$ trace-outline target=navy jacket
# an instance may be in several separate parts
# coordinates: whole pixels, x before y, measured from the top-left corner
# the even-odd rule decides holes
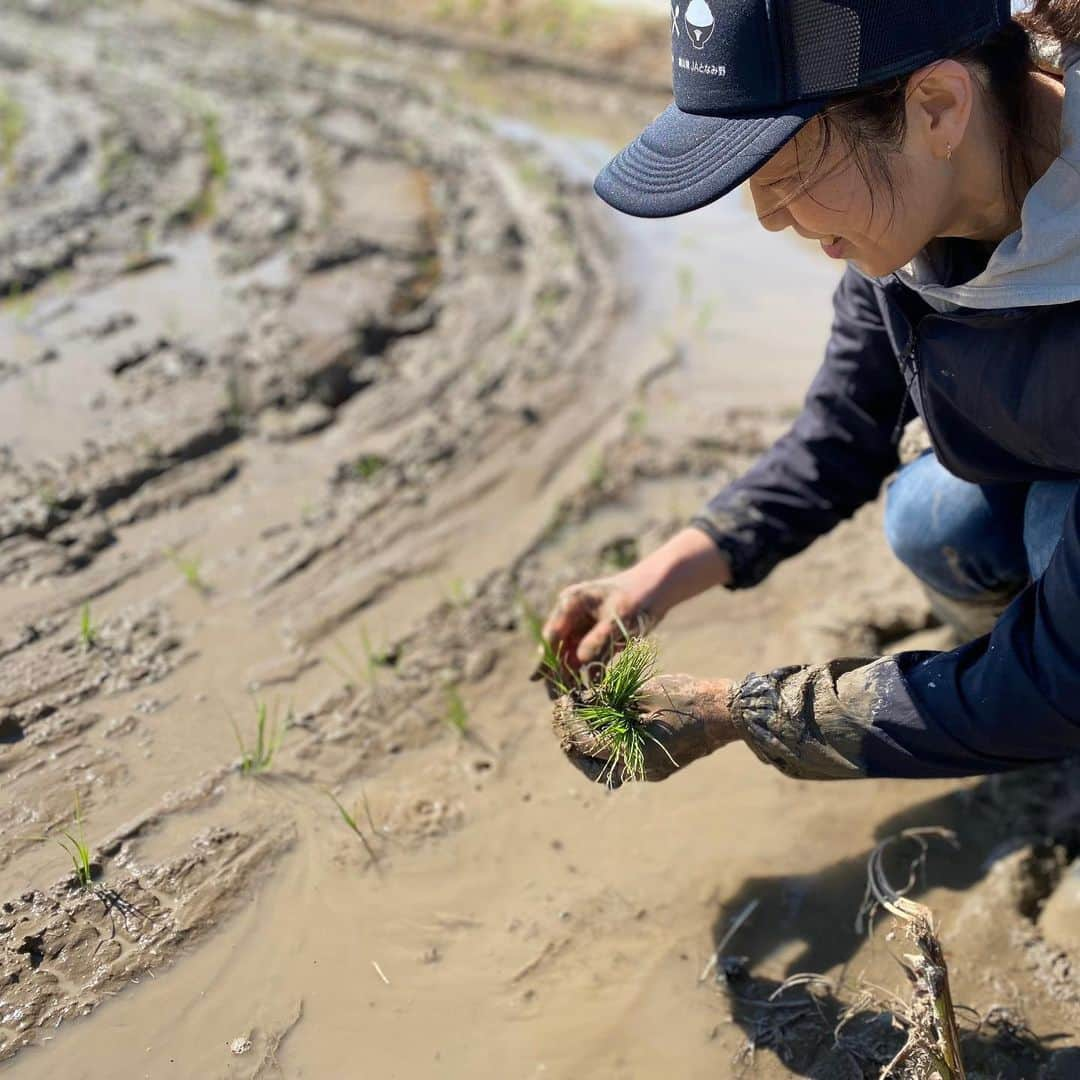
[[[925,420],[937,458],[956,476],[979,483],[1080,479],[1080,304],[992,313],[969,311],[939,315],[900,280],[870,281],[849,268],[834,297],[835,320],[824,364],[792,429],[743,477],[717,496],[695,523],[708,532],[730,559],[737,588],[759,583],[779,561],[798,552],[877,496],[885,479],[897,468],[899,431],[917,413]],[[808,731],[841,747],[853,775],[925,777],[980,774],[1057,760],[1080,752],[1080,505],[1074,500],[1061,543],[1047,572],[1011,604],[991,635],[952,652],[907,654],[873,666],[873,698],[864,710],[841,703],[830,712],[843,714],[844,734],[833,738],[819,719],[804,716],[799,732],[761,729],[756,751],[784,769],[780,756],[764,752],[764,745],[786,739],[795,760]],[[961,259],[974,256],[962,242],[956,242]],[[773,687],[783,691],[784,673],[778,673]],[[788,714],[800,711],[788,692]]]

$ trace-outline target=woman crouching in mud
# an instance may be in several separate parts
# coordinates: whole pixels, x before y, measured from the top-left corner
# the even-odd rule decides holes
[[[710,0],[711,24],[694,4],[695,25],[673,8],[675,104],[604,170],[596,192],[616,209],[646,218],[693,212],[748,180],[759,218],[770,231],[794,230],[848,265],[834,298],[835,319],[823,366],[793,427],[748,473],[714,498],[687,529],[625,573],[566,589],[544,631],[573,667],[605,655],[622,625],[653,625],[676,605],[714,586],[747,589],[876,496],[889,476],[885,532],[896,555],[925,584],[938,614],[969,642],[955,651],[841,661],[730,680],[667,676],[647,685],[645,718],[664,746],[647,741],[646,776],[655,781],[738,739],[785,774],[799,778],[954,777],[1013,769],[1080,754],[1080,45],[1080,0],[1039,0],[1016,22],[1008,0]],[[611,775],[597,742],[556,720],[564,749],[593,780]],[[916,418],[924,422],[931,447],[901,468],[901,433]]]

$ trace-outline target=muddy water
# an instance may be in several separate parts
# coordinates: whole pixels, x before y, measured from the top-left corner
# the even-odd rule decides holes
[[[989,818],[943,785],[794,785],[733,749],[656,788],[609,793],[588,785],[560,759],[517,610],[521,594],[540,607],[567,581],[610,570],[613,546],[656,543],[779,431],[818,362],[836,270],[806,248],[766,235],[736,199],[682,222],[626,223],[595,205],[586,188],[593,169],[657,104],[630,96],[584,112],[581,90],[510,77],[356,34],[265,14],[157,3],[4,15],[4,41],[24,57],[9,79],[27,107],[27,142],[15,160],[25,190],[60,199],[49,176],[65,175],[71,204],[0,246],[8,281],[47,268],[3,309],[0,338],[15,373],[0,385],[8,442],[0,594],[4,612],[2,956],[0,1031],[20,1077],[728,1076],[749,1035],[732,1001],[700,974],[730,921],[755,900],[759,909],[733,945],[763,985],[792,971],[866,968],[894,986],[895,968],[849,929],[862,896],[864,856],[877,835],[911,824],[963,824],[970,849],[947,865],[931,862],[932,899],[948,914],[996,838]],[[846,650],[917,627],[925,614],[886,556],[871,512],[749,594],[708,596],[673,615],[660,634],[665,668],[730,676]],[[99,894],[82,896],[63,879],[63,855],[28,838],[67,823],[77,788],[100,867]],[[230,719],[252,739],[254,699],[294,721],[267,773],[241,776]],[[79,168],[39,125],[59,109],[91,146],[111,122],[121,146]],[[1012,968],[1013,990],[981,984],[978,939],[958,971],[976,1006],[1035,994]],[[208,176],[207,113],[213,113],[231,170]],[[340,820],[327,789],[356,815],[378,862]],[[760,1075],[811,1075],[774,1057],[762,1042]],[[162,114],[119,109],[152,85]],[[196,200],[195,221],[162,222],[160,209]],[[449,723],[449,685],[465,707],[464,733]],[[95,641],[80,640],[79,611],[88,603]],[[71,235],[80,214],[97,228],[97,239]],[[363,642],[394,660],[368,663]]]
[[[839,275],[814,246],[793,238],[767,236],[751,210],[748,196],[739,194],[687,217],[662,220],[635,220],[605,209],[605,217],[620,238],[619,274],[633,295],[615,332],[620,339],[613,352],[654,370],[641,356],[655,356],[658,348],[674,393],[688,400],[699,399],[732,407],[794,406],[819,363],[831,316],[830,297]],[[546,117],[546,129],[518,120],[503,120],[496,128],[507,136],[536,144],[567,174],[586,186],[621,145],[558,131],[558,114]]]

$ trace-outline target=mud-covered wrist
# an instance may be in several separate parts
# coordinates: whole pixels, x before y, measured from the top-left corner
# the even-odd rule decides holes
[[[780,736],[785,730],[785,708],[781,692],[781,671],[769,675],[751,674],[732,688],[729,705],[730,719],[738,738],[742,739],[759,759],[786,774],[792,775],[796,772],[790,751]]]
[[[784,668],[765,675],[751,674],[734,689],[731,701],[731,720],[738,735],[760,760],[792,778],[823,780],[854,779],[866,775],[861,746],[867,718],[860,718],[855,702],[842,699],[837,685],[847,671],[858,670],[866,661],[848,660],[821,665]]]

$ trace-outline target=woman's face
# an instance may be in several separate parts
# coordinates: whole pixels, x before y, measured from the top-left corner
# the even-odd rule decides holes
[[[908,264],[938,233],[940,215],[936,210],[949,196],[942,188],[941,170],[905,147],[889,158],[892,191],[882,182],[867,183],[843,140],[834,134],[824,160],[819,160],[823,125],[815,118],[750,179],[749,185],[760,222],[772,232],[792,228],[803,238],[819,241],[829,257],[850,261],[870,276],[885,276]]]

